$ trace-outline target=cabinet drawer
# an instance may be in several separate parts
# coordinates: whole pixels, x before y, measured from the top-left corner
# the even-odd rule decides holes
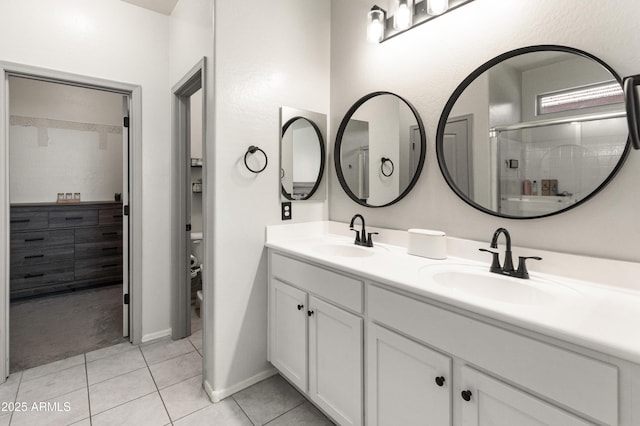
[[[58,263],[28,266],[28,269],[22,268],[11,268],[10,289],[11,293],[22,290],[38,287],[49,284],[60,283],[73,280],[74,274],[73,275],[74,266],[73,261],[69,262],[62,262]]]
[[[54,231],[43,231],[21,232],[15,232],[11,234],[11,250],[35,249],[41,249],[39,248],[73,244],[74,242],[74,230],[56,230]]]
[[[123,233],[122,226],[100,226],[102,227],[83,228],[75,230],[75,240],[76,244],[109,241],[121,241]]]
[[[481,322],[375,286],[370,286],[367,303],[370,316],[376,321],[387,325],[448,353],[453,354],[502,378],[610,425],[618,425],[618,367]]]
[[[334,303],[352,310],[359,313],[363,313],[363,282],[325,269],[296,260],[271,252],[271,274],[283,281],[293,284],[310,292],[330,300]]]
[[[47,228],[48,226],[49,215],[47,210],[32,208],[11,208],[10,217],[10,231],[15,231]]]
[[[116,240],[114,241],[108,241],[89,243],[80,243],[75,245],[75,259],[88,259],[106,256],[122,255],[122,240]]]
[[[72,227],[98,225],[98,211],[94,209],[54,209],[49,212],[49,227],[51,228]]]
[[[117,208],[101,209],[99,211],[99,224],[102,225],[121,224],[123,220],[123,212],[121,207]]]
[[[93,279],[115,277],[122,276],[123,272],[122,256],[109,256],[95,259],[84,259],[76,260],[75,265],[75,280]]]
[[[35,248],[25,248],[11,251],[10,262],[11,268],[20,267],[29,267],[32,265],[36,265],[50,263],[65,262],[72,261],[74,257],[74,245],[65,245],[63,246],[59,246]]]

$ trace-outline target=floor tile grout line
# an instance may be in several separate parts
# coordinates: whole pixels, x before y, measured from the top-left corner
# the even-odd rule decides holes
[[[92,418],[95,416],[97,416],[124,405],[137,400],[141,399],[150,395],[158,391],[152,391],[150,392],[145,394],[124,402],[118,404],[108,409],[102,411],[98,413],[92,414],[91,417]]]
[[[17,401],[17,397],[20,389],[21,383],[22,385],[23,372],[20,372],[20,377],[18,381],[18,385],[16,389],[16,392],[14,398],[14,405]],[[10,414],[9,422],[9,426],[13,420],[14,411],[12,410]]]
[[[297,405],[282,413],[265,423],[261,426],[265,426],[271,423],[277,419],[294,410],[298,408],[309,401],[307,399],[303,399],[303,401]]]
[[[113,379],[118,378],[123,376],[134,372],[138,372],[138,371],[146,368],[149,369],[146,365],[141,367],[134,370],[128,371],[118,374],[115,376],[93,383],[89,384],[88,380],[87,382],[89,387],[104,383],[105,382]]]
[[[235,399],[234,395],[231,395],[230,397],[236,404],[252,425],[257,426],[263,426],[261,425],[256,425],[246,412],[240,403]]]
[[[89,416],[89,420],[90,426],[92,423],[92,414],[91,407],[90,392],[89,385],[88,370],[87,363],[86,354],[87,353],[83,354],[84,358],[85,374],[86,381],[87,397]]]
[[[83,364],[85,362],[80,362],[80,363],[68,366],[68,367],[58,370],[53,371],[39,376],[37,376],[23,381],[27,383],[34,380],[40,379],[44,377],[64,371],[65,371]],[[20,372],[24,375],[24,373],[32,369],[28,369]],[[56,362],[63,361],[71,358],[64,358],[66,359],[55,361],[53,362]],[[72,356],[75,357],[79,355],[77,355]],[[81,355],[85,355],[83,354],[78,354]],[[32,367],[35,368],[39,368],[37,367]],[[16,373],[12,373],[12,374],[16,374],[17,372]],[[43,365],[47,365],[49,364],[45,364]]]
[[[160,399],[162,403],[166,413],[169,420],[169,424],[173,425],[173,421],[165,403],[164,398],[163,398],[155,378],[152,373],[150,367],[142,350],[138,344],[139,348],[150,375],[152,379],[157,392]]]

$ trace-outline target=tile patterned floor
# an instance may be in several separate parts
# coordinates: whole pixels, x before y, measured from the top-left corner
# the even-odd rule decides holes
[[[273,376],[218,403],[211,403],[201,386],[202,363],[202,333],[199,329],[189,338],[176,341],[165,339],[138,346],[124,343],[12,374],[4,384],[0,385],[0,426],[7,425],[137,425],[218,425],[321,426],[333,424],[280,376]]]

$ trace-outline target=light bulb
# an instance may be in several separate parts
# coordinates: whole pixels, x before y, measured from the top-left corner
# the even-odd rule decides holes
[[[378,8],[374,7],[368,14],[367,36],[367,40],[372,43],[379,43],[383,39],[385,26],[385,14],[383,10]]]
[[[394,12],[394,28],[398,30],[402,30],[407,29],[412,26],[412,18],[413,12],[412,1],[408,0],[399,0],[397,4],[396,8]]]
[[[447,11],[449,7],[449,0],[427,0],[427,13],[432,16],[439,15]]]

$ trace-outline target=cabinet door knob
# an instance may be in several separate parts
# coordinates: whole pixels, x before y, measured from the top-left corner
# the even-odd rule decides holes
[[[436,384],[440,387],[444,386],[445,381],[445,377],[441,376],[439,376],[435,378],[435,380]]]
[[[307,312],[307,313],[310,318],[314,313],[314,312],[315,311],[311,310]]]
[[[297,304],[297,309],[300,310],[302,310],[304,306],[305,305],[300,304],[298,306]]]
[[[463,390],[461,393],[462,398],[466,401],[470,401],[471,400],[472,392],[469,390]]]

